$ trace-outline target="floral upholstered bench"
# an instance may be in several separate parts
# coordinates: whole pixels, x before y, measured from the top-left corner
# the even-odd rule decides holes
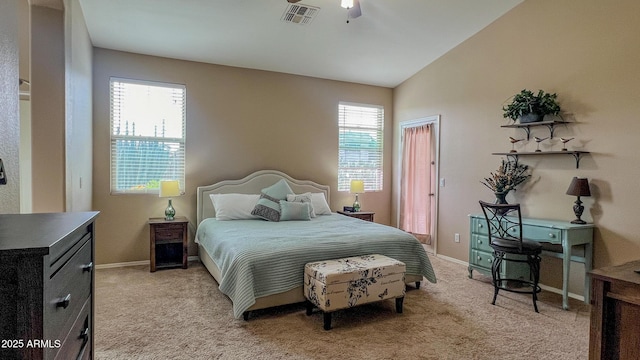
[[[396,312],[401,314],[405,292],[405,264],[397,260],[378,254],[360,256],[309,263],[305,264],[304,281],[304,293],[307,300],[307,315],[311,315],[314,305],[324,312],[324,330],[331,330],[331,315],[334,311],[359,305],[394,298],[396,299]]]

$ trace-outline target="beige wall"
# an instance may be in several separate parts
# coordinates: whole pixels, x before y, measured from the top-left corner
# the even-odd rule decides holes
[[[573,176],[589,177],[593,197],[583,199],[585,207],[583,218],[596,224],[594,261],[596,267],[618,264],[640,258],[640,238],[637,231],[637,210],[640,197],[640,160],[637,136],[640,132],[640,72],[637,67],[640,62],[640,23],[636,20],[640,11],[640,2],[633,0],[587,0],[579,2],[544,0],[527,0],[483,30],[413,76],[394,91],[394,122],[441,113],[440,176],[446,178],[446,186],[440,190],[438,253],[461,260],[468,261],[469,231],[467,214],[479,212],[478,200],[492,201],[495,197],[479,182],[499,165],[500,158],[490,153],[510,151],[509,136],[524,137],[522,130],[499,128],[508,122],[502,118],[501,108],[509,97],[524,88],[557,92],[567,120],[576,123],[556,130],[556,137],[542,146],[543,150],[560,150],[559,137],[575,137],[568,148],[590,151],[577,170],[572,156],[522,157],[521,161],[533,167],[533,178],[508,197],[510,203],[521,202],[528,217],[572,220],[574,198],[564,194]],[[561,269],[558,259],[544,259],[542,282],[559,288]],[[536,128],[531,136],[549,136],[545,128]],[[535,151],[536,143],[532,140],[519,150]],[[462,233],[462,242],[454,243],[454,233]],[[578,285],[570,290],[580,294],[582,288]]]
[[[385,127],[391,130],[392,96],[391,89],[268,72],[153,57],[96,48],[94,52],[94,158],[93,199],[94,209],[101,211],[96,249],[97,264],[114,263],[149,259],[149,243],[148,217],[162,217],[167,200],[151,195],[109,195],[109,76],[185,84],[187,91],[186,194],[172,202],[179,216],[185,214],[194,225],[196,218],[196,187],[225,179],[241,178],[258,169],[275,169],[283,171],[298,179],[310,179],[336,188],[338,145],[337,109],[339,101],[383,105],[385,109]],[[390,218],[391,178],[386,176],[383,191],[378,193],[368,193],[360,197],[363,208],[376,212],[376,221],[388,224]],[[331,208],[336,210],[353,202],[353,197],[347,193],[332,191]],[[385,170],[390,173],[392,131],[388,131],[385,140]]]
[[[64,46],[64,11],[47,7],[31,6],[31,116],[32,128],[32,211],[37,212],[56,212],[65,211],[65,69]]]

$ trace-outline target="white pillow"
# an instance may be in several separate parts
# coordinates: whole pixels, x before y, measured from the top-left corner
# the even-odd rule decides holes
[[[311,217],[313,218],[317,216],[316,215],[313,206],[311,202],[312,200],[312,196],[310,192],[305,192],[307,193],[299,194],[288,194],[286,199],[288,202],[309,203],[310,218]]]
[[[232,220],[253,219],[257,219],[258,217],[251,214],[252,211],[255,207],[260,197],[258,194],[240,194],[233,193],[229,194],[210,194],[211,199],[216,213],[216,220]]]
[[[332,213],[330,208],[328,204],[324,193],[311,193],[311,203],[313,207],[314,211],[316,215],[329,215]]]

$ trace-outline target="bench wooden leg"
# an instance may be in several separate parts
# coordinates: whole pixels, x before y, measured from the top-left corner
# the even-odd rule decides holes
[[[398,297],[400,298],[396,298],[396,309],[397,313],[402,313],[403,311],[403,303],[404,297]]]
[[[331,328],[331,312],[324,312],[324,330],[330,330]]]

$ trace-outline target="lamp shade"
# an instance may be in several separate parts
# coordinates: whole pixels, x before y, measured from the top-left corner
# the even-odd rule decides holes
[[[351,180],[350,185],[350,193],[361,194],[359,193],[364,193],[364,181],[362,180]]]
[[[160,181],[160,185],[159,196],[162,197],[169,197],[180,196],[179,180],[167,180],[165,181]]]
[[[582,178],[574,177],[572,180],[570,185],[566,193],[567,195],[580,196],[591,196],[588,180],[587,178]]]
[[[349,9],[353,7],[354,1],[352,0],[341,0],[341,7]]]

